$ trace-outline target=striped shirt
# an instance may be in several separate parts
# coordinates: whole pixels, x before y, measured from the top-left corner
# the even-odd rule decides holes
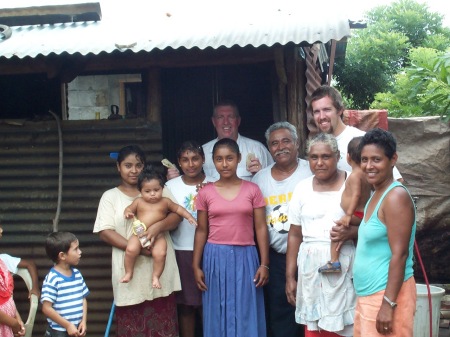
[[[51,268],[50,272],[47,274],[43,283],[41,297],[41,304],[45,301],[51,302],[53,305],[53,309],[64,318],[78,327],[83,317],[83,299],[89,294],[89,290],[86,285],[82,276],[78,269],[72,267],[72,275],[68,277]],[[47,317],[47,320],[51,328],[60,331],[65,331],[67,330]]]

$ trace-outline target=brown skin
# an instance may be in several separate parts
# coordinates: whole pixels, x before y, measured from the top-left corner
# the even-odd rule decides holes
[[[25,334],[25,327],[23,322],[17,310],[16,309],[16,313],[15,317],[11,317],[3,312],[4,311],[0,311],[0,324],[4,324],[10,327],[11,327],[12,330],[15,336],[24,336]]]
[[[201,188],[206,175],[203,173],[202,168],[205,158],[200,153],[192,151],[186,151],[181,153],[178,159],[178,163],[183,173],[183,181],[186,185],[197,186],[197,189]],[[177,308],[179,323],[180,335],[187,337],[195,337],[196,317],[196,313],[202,315],[201,307],[189,306],[191,305],[178,304]]]
[[[39,299],[40,295],[40,292],[38,280],[38,275],[36,266],[34,262],[30,260],[21,259],[18,265],[19,268],[23,268],[27,269],[30,274],[32,281],[32,287],[29,292],[28,298],[30,298],[32,294],[36,295]]]
[[[288,129],[279,129],[270,133],[268,143],[268,149],[275,162],[271,170],[271,174],[274,179],[278,181],[281,181],[290,177],[298,166],[298,149],[299,147],[298,142],[294,141]]]
[[[359,226],[361,219],[352,214],[356,211],[364,211],[365,204],[370,197],[371,191],[371,186],[367,181],[364,173],[361,169],[360,165],[353,161],[347,153],[347,161],[352,168],[352,172],[345,182],[345,188],[342,195],[341,203],[341,207],[346,213],[342,218],[336,221],[336,224],[346,227],[353,226]],[[339,251],[341,246],[344,241],[339,242],[335,241],[331,241],[331,262],[335,262],[339,260]]]
[[[407,191],[403,187],[398,187],[393,189],[387,194],[380,207],[378,212],[378,216],[381,222],[384,223],[387,229],[387,236],[392,255],[389,265],[388,278],[385,294],[391,301],[396,302],[401,287],[404,281],[404,274],[405,266],[409,251],[409,241],[411,236],[415,213],[413,203]],[[372,144],[363,147],[361,154],[361,166],[366,175],[368,182],[372,184],[375,190],[374,194],[367,207],[367,212],[365,215],[365,220],[369,219],[382,195],[394,180],[393,178],[392,169],[397,160],[397,153],[390,159],[385,155],[384,150]],[[378,333],[386,335],[392,333],[394,310],[384,299],[380,304],[380,308],[377,316],[376,326]]]
[[[123,193],[131,197],[137,197],[140,193],[137,187],[137,178],[145,165],[136,158],[134,154],[124,159],[120,164],[117,164],[117,168],[122,180],[120,185],[118,187]],[[151,256],[151,248],[154,241],[157,236],[162,233],[176,228],[181,220],[181,217],[174,213],[169,213],[165,219],[157,222],[150,226],[145,233],[147,239],[151,242],[150,246],[141,249],[141,255],[147,256]],[[113,230],[104,230],[99,233],[99,237],[105,242],[112,246],[125,251],[127,246],[128,240]]]
[[[226,146],[217,148],[214,154],[214,163],[220,175],[220,179],[214,183],[219,194],[224,198],[230,200],[236,197],[239,192],[242,183],[242,179],[238,178],[236,174],[237,166],[241,159],[241,155],[234,152]],[[254,277],[255,287],[261,287],[267,284],[269,276],[269,270],[263,266],[269,266],[268,248],[269,250],[268,232],[265,217],[265,207],[261,207],[253,210],[255,232],[260,254],[261,264]],[[202,292],[207,290],[203,271],[201,268],[201,264],[203,252],[208,236],[209,229],[208,212],[198,210],[197,215],[197,227],[194,240],[193,263],[194,274],[198,287]]]
[[[87,329],[87,301],[85,297],[83,300],[83,316],[81,321],[78,326],[76,326],[60,315],[53,307],[53,303],[45,300],[42,305],[42,311],[44,315],[65,328],[69,336],[78,337],[82,337],[86,335]],[[82,253],[80,249],[78,240],[71,243],[70,249],[66,252],[60,252],[58,255],[58,260],[54,267],[58,272],[68,277],[72,276],[72,267],[78,265]]]
[[[344,172],[337,169],[337,164],[339,157],[339,152],[335,153],[332,152],[330,146],[322,143],[317,143],[311,147],[308,156],[310,168],[314,175],[313,182],[313,190],[322,192],[329,191],[338,191],[344,182],[345,176]],[[297,274],[297,259],[300,246],[303,241],[302,228],[299,224],[292,224],[289,231],[286,258],[286,283],[285,290],[288,302],[295,307],[296,301],[297,282],[296,278]]]
[[[0,324],[8,325],[12,330],[15,336],[24,336],[26,332],[24,324],[22,320],[18,311],[16,311],[14,318],[6,314],[2,311],[0,311]],[[27,268],[32,278],[32,288],[29,293],[29,298],[33,294],[39,297],[40,293],[38,283],[38,279],[37,270],[34,262],[27,260],[21,259],[18,265],[19,268]],[[3,235],[3,229],[4,228],[0,227],[0,239]]]

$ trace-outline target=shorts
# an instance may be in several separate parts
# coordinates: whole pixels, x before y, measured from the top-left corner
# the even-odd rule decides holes
[[[48,325],[45,333],[45,337],[69,337],[67,331],[62,331],[53,329]]]

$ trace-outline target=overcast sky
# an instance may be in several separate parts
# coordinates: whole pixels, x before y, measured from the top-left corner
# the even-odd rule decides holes
[[[395,0],[339,0],[339,5],[347,15],[349,19],[353,19],[356,20],[362,18],[364,12],[378,5],[387,5]],[[60,4],[78,3],[89,2],[93,0],[0,0],[0,8],[27,6],[36,6]],[[450,0],[418,0],[419,3],[426,3],[431,11],[440,13],[444,15],[444,25],[450,27]],[[117,0],[98,0],[107,12],[107,8],[112,8],[114,3],[121,3]],[[320,8],[326,7],[328,3],[336,5],[336,0],[322,0],[320,3]],[[185,5],[190,3],[195,4],[200,2],[203,0],[182,0]],[[236,1],[236,9],[237,11],[242,4],[242,0],[229,0],[229,3]],[[260,0],[255,2],[255,9],[257,12],[257,4],[262,5],[266,1],[273,1],[271,0]],[[162,0],[167,4],[172,2],[176,3],[179,0]],[[145,0],[139,1],[140,6],[145,5]],[[208,0],[209,5],[219,0]],[[298,4],[302,3],[298,0],[293,0],[293,1]],[[244,0],[248,4],[253,0]],[[130,0],[127,2],[130,3],[134,2]]]

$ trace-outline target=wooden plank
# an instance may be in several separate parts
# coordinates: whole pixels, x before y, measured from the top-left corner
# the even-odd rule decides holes
[[[1,58],[0,67],[0,75],[11,75],[45,73],[52,77],[58,70],[63,75],[62,80],[73,78],[81,73],[105,72],[110,73],[113,71],[118,72],[146,70],[155,67],[172,68],[210,66],[245,64],[251,64],[272,61],[274,58],[272,47],[262,46],[257,48],[252,47],[236,48],[221,48],[214,50],[210,48],[203,50],[193,49],[189,50],[185,49],[173,50],[168,49],[164,50],[153,50],[150,52],[142,52],[138,53],[128,52],[114,52],[109,54],[81,56],[83,55],[60,55],[51,57],[52,63],[58,60],[67,67],[59,70],[51,69],[48,64],[50,57],[37,56],[35,59],[21,59],[15,58],[7,59]],[[74,68],[72,64],[80,64],[76,69],[66,69],[69,67]],[[73,76],[74,71],[80,72]]]
[[[0,9],[0,23],[11,26],[34,25],[49,24],[72,22],[99,21],[102,16],[99,2],[92,2],[88,3],[73,4],[61,5],[41,6],[6,8]]]

